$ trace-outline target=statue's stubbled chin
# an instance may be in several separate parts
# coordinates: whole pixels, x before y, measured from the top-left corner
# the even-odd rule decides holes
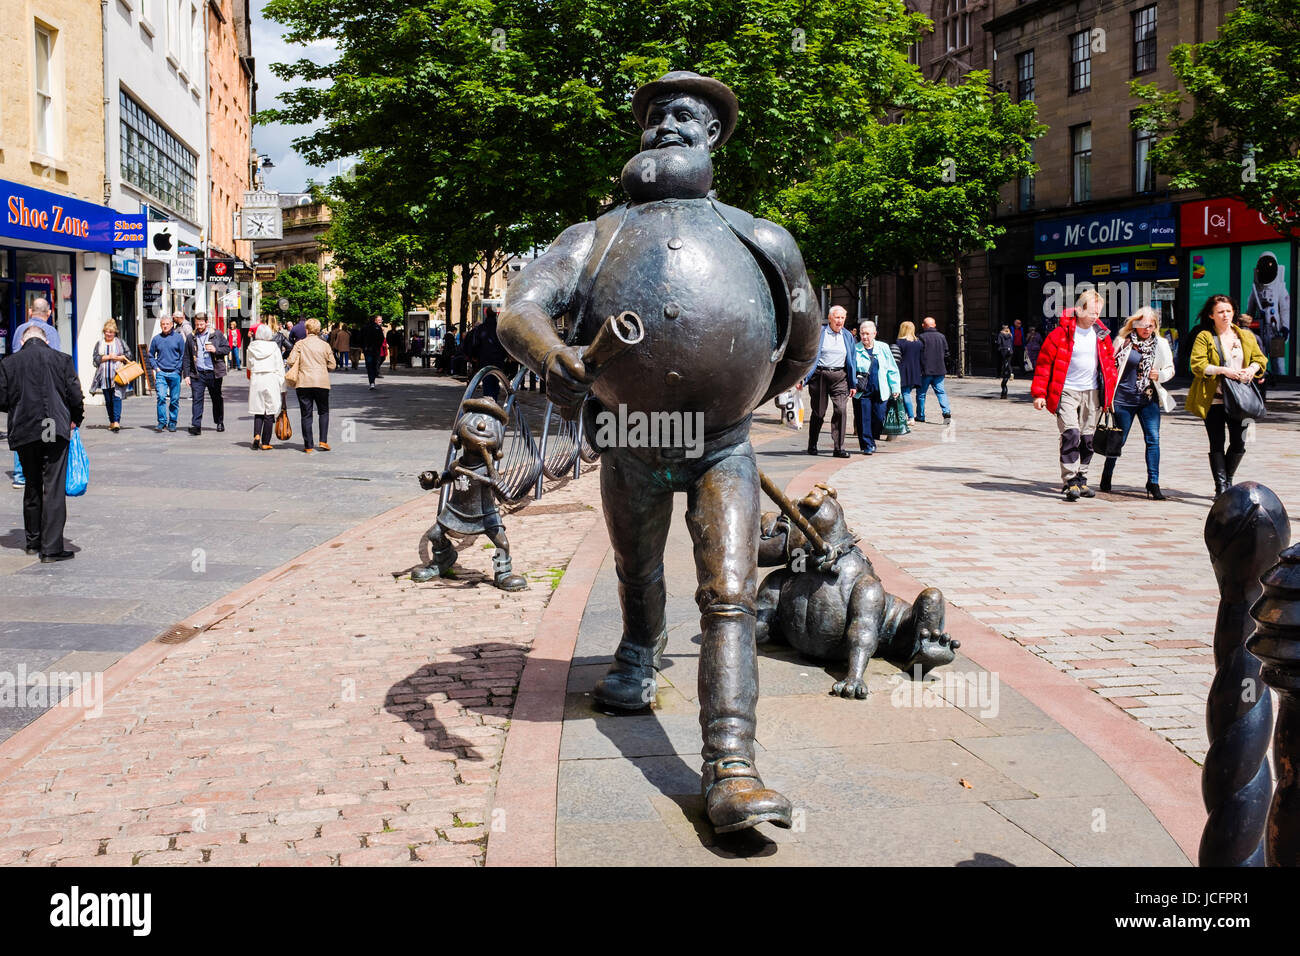
[[[669,147],[644,150],[633,156],[624,167],[621,174],[621,184],[631,200],[641,202],[670,198],[687,199],[706,197],[712,185],[712,164],[708,148]]]

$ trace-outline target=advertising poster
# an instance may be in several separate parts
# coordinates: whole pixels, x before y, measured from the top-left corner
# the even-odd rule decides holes
[[[1195,326],[1201,308],[1210,296],[1216,294],[1232,295],[1231,254],[1227,247],[1197,249],[1189,253],[1190,274],[1188,304],[1189,312],[1188,328]]]
[[[1291,375],[1291,283],[1291,248],[1289,243],[1281,241],[1242,246],[1240,268],[1241,308],[1243,313],[1251,316],[1251,326],[1269,363],[1270,371],[1278,375]]]

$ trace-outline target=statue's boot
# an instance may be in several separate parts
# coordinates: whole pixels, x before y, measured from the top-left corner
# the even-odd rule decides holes
[[[519,591],[527,588],[527,580],[521,576],[513,573],[512,563],[509,553],[498,549],[493,556],[494,584],[497,588],[507,591]]]
[[[425,582],[444,575],[454,566],[457,554],[454,544],[444,536],[440,546],[437,540],[431,538],[431,542],[434,546],[431,563],[413,571],[411,576],[413,581],[419,583]]]
[[[724,605],[711,607],[702,618],[703,631],[699,675],[700,718],[703,736],[702,793],[710,822],[718,833],[731,832],[769,822],[786,829],[792,826],[792,808],[789,800],[778,792],[765,788],[754,763],[755,712],[758,692],[754,615],[741,607]]]
[[[624,631],[610,670],[597,684],[593,691],[594,698],[604,705],[621,710],[643,710],[653,703],[657,694],[655,671],[660,666],[662,653],[667,641],[665,614],[666,592],[662,564],[646,582],[628,583],[620,578],[619,593],[624,625]]]

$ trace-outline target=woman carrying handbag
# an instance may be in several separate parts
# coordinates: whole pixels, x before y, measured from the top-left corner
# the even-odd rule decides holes
[[[258,328],[254,341],[250,342],[246,350],[246,368],[250,384],[249,388],[248,409],[254,418],[253,450],[268,450],[272,448],[271,438],[277,415],[282,409],[281,397],[284,386],[285,374],[284,362],[270,326],[262,323]]]
[[[1244,432],[1246,418],[1260,418],[1263,413],[1263,403],[1254,382],[1263,375],[1267,361],[1250,330],[1233,325],[1237,312],[1234,301],[1226,295],[1213,295],[1200,312],[1200,324],[1191,348],[1188,365],[1194,377],[1186,399],[1187,410],[1203,419],[1209,440],[1209,462],[1215,485],[1215,498],[1231,486],[1237,468],[1245,454]],[[1224,448],[1225,427],[1229,444]]]
[[[1173,359],[1167,343],[1159,334],[1159,315],[1154,309],[1145,306],[1129,317],[1118,332],[1115,345],[1118,380],[1113,406],[1115,420],[1122,433],[1118,446],[1123,447],[1135,418],[1140,423],[1144,438],[1147,473],[1146,493],[1150,499],[1166,500],[1159,487],[1160,436],[1160,412],[1172,411],[1176,405],[1162,384],[1174,375]],[[1100,491],[1109,492],[1118,455],[1106,458],[1100,485]]]
[[[90,389],[91,393],[102,392],[108,417],[110,432],[120,432],[120,421],[126,386],[116,383],[115,376],[129,359],[124,343],[117,337],[118,329],[115,321],[110,318],[104,323],[101,339],[95,343],[92,358],[95,370]]]

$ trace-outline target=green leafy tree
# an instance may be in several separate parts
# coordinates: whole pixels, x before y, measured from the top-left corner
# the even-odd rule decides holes
[[[956,283],[958,373],[965,374],[965,318],[962,261],[968,254],[991,249],[1006,230],[994,219],[1002,185],[1037,171],[1031,159],[1033,140],[1045,134],[1032,102],[1014,103],[1007,94],[990,90],[987,72],[972,72],[959,85],[927,84],[915,87],[899,122],[867,124],[836,145],[833,160],[808,180],[783,192],[772,213],[784,221],[799,241],[811,271],[823,282],[859,284],[862,280],[920,260],[952,264]]]
[[[300,319],[315,318],[324,323],[326,319],[326,289],[316,264],[305,263],[288,267],[280,271],[274,280],[262,283],[261,314],[269,316],[284,316],[295,322]],[[288,302],[288,310],[282,314],[278,304],[281,297]]]
[[[401,300],[389,283],[370,281],[346,274],[332,286],[334,297],[332,309],[332,320],[353,328],[359,327],[376,314],[382,315],[386,323],[399,322],[404,314]]]
[[[906,61],[906,49],[929,21],[907,11],[904,0],[720,0],[703,9],[696,0],[617,0],[544,4],[524,0],[267,0],[265,14],[285,26],[289,43],[331,43],[338,51],[334,61],[321,65],[306,59],[272,66],[277,75],[297,85],[282,97],[284,107],[259,113],[258,121],[306,124],[313,130],[294,145],[313,166],[355,155],[374,173],[346,198],[384,209],[381,219],[398,234],[416,237],[424,260],[463,265],[483,257],[492,272],[506,256],[550,241],[565,225],[593,217],[619,191],[617,175],[636,147],[638,132],[629,107],[635,87],[671,69],[692,69],[728,82],[741,100],[738,135],[715,155],[716,185],[723,199],[750,209],[771,200],[785,185],[808,177],[842,131],[858,127],[896,101],[918,74]]]
[[[1182,114],[1186,98],[1182,90],[1164,91],[1155,84],[1132,83],[1132,92],[1146,102],[1134,122],[1135,128],[1156,132],[1159,138],[1149,154],[1157,170],[1171,176],[1170,186],[1176,189],[1195,189],[1212,196],[1238,196],[1263,215],[1276,230],[1286,235],[1300,225],[1300,81],[1300,8],[1294,0],[1243,0],[1225,19],[1216,38],[1208,43],[1178,45],[1169,53],[1172,70],[1193,102],[1189,115]]]

